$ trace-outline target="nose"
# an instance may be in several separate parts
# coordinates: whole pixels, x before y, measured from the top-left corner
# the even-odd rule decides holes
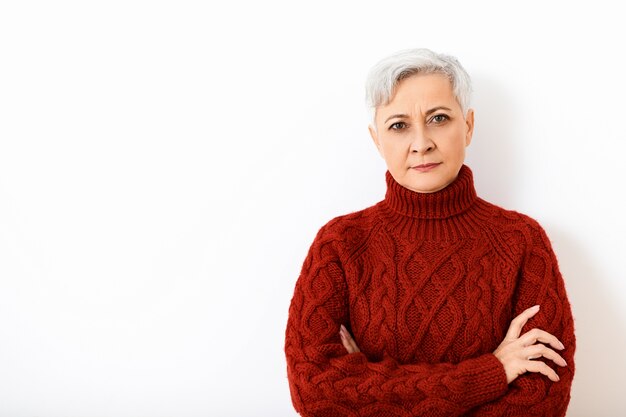
[[[429,152],[435,149],[435,143],[423,132],[419,132],[413,139],[410,149],[411,153],[420,153],[424,154]]]

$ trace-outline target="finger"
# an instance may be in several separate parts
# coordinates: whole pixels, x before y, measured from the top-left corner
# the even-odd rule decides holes
[[[566,347],[553,335],[543,330],[535,328],[529,331],[520,337],[519,340],[524,346],[530,346],[535,344],[538,342],[550,344],[554,349],[562,350]]]
[[[512,340],[519,338],[523,327],[528,321],[531,318],[539,311],[539,305],[536,305],[525,310],[512,320],[512,321],[505,337]]]
[[[340,336],[342,344],[348,353],[354,353],[351,345],[346,337],[342,331],[340,331]]]
[[[568,365],[563,357],[553,350],[544,345],[534,345],[529,347],[524,350],[524,355],[527,355],[528,360],[537,359],[543,357],[553,361],[558,365],[563,367]]]
[[[345,334],[349,344],[350,344],[351,348],[350,353],[353,353],[360,352],[360,350],[354,339],[347,330],[346,330]]]
[[[349,353],[353,353],[360,352],[360,350],[351,335],[345,327],[345,326],[341,325],[340,328],[340,334],[342,341],[342,343],[348,352]]]
[[[551,380],[557,383],[560,379],[554,370],[547,365],[543,362],[539,361],[526,361],[526,367],[527,371],[531,372],[540,373],[546,376]]]

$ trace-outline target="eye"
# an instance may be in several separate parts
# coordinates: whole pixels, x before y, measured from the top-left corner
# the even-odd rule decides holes
[[[443,114],[437,114],[431,118],[431,122],[433,122],[436,124],[440,124],[450,119],[449,118],[447,115]]]
[[[406,123],[402,122],[396,122],[389,126],[389,130],[400,130],[406,128]]]

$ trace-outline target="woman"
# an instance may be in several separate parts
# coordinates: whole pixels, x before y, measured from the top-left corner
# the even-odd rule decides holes
[[[475,112],[469,108],[470,78],[455,58],[422,49],[403,51],[379,62],[371,71],[367,81],[367,98],[373,114],[369,132],[387,166],[385,199],[371,207],[330,220],[318,233],[303,264],[289,310],[285,348],[290,389],[294,407],[302,416],[564,416],[569,402],[574,369],[575,336],[570,305],[551,244],[540,224],[527,216],[489,203],[476,196],[471,169],[464,164],[465,150],[472,138]]]

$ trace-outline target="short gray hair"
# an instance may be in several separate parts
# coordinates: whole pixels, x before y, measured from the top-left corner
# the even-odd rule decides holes
[[[400,51],[378,62],[370,71],[366,80],[366,101],[373,126],[375,127],[375,116],[377,107],[388,104],[391,99],[397,84],[402,80],[417,73],[426,74],[431,74],[435,73],[444,75],[450,80],[455,97],[462,109],[464,118],[469,108],[472,89],[471,80],[468,74],[455,57],[443,54],[439,54],[424,48],[401,50]]]

